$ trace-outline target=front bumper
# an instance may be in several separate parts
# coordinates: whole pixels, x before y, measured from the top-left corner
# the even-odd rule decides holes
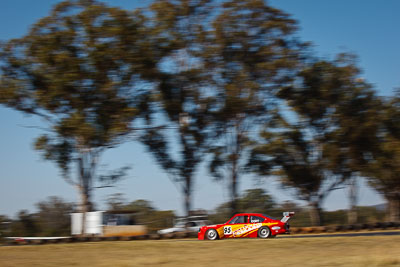
[[[200,228],[198,232],[198,240],[202,240],[206,239],[204,238],[205,234],[205,231],[207,230],[205,230],[201,228]]]

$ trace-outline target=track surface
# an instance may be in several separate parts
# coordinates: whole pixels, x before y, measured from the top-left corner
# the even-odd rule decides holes
[[[320,234],[302,234],[284,235],[280,235],[276,237],[280,239],[283,238],[315,238],[336,237],[348,237],[369,236],[400,236],[400,231],[378,231],[374,232],[370,232],[348,233],[342,233]],[[173,242],[178,242],[193,241],[193,237],[189,239],[165,239],[162,241]],[[232,238],[230,239],[223,239],[226,240],[233,240],[236,238]],[[211,241],[205,241],[208,242],[213,242]]]
[[[363,232],[358,232],[340,233],[336,233],[314,234],[302,234],[284,235],[280,235],[276,237],[280,239],[283,238],[289,238],[293,239],[302,238],[315,238],[336,237],[345,237],[374,236],[400,236],[400,232],[399,230],[395,231],[391,231],[386,230],[386,231]],[[198,239],[196,238],[189,238],[187,239],[163,239],[164,242],[177,242],[192,241]],[[0,244],[0,246],[13,246],[15,245],[5,244]],[[29,239],[41,239],[39,238],[26,238]],[[47,238],[41,238],[44,239],[49,239]],[[223,239],[226,240],[230,240],[228,239]],[[66,237],[61,237],[64,238]]]
[[[329,237],[347,237],[368,236],[393,236],[400,235],[400,231],[381,231],[379,232],[371,232],[353,233],[344,233],[324,234],[315,234],[295,235],[281,235],[277,237],[279,238],[308,238]]]

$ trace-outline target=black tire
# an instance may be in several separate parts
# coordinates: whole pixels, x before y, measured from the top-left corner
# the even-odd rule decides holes
[[[218,234],[216,230],[214,229],[211,229],[207,230],[205,234],[205,238],[208,240],[214,240],[218,239]]]
[[[270,229],[267,227],[260,227],[258,231],[258,237],[261,238],[265,239],[266,238],[270,237],[271,233]]]

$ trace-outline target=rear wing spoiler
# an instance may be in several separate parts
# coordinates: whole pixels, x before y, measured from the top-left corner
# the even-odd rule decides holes
[[[281,222],[286,223],[293,215],[294,217],[295,212],[283,212],[283,219],[282,217]]]

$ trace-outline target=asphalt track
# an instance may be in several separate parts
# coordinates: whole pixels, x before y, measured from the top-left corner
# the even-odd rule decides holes
[[[338,233],[316,234],[302,234],[284,235],[280,235],[276,237],[277,239],[288,238],[316,238],[337,237],[352,237],[373,236],[398,236],[400,235],[400,231],[376,231],[372,232],[362,232],[354,233],[356,232],[348,233]],[[178,239],[162,240],[165,242],[176,242],[189,241],[193,241],[193,237],[189,239]],[[226,240],[232,240],[236,238],[230,238],[228,239],[223,239]],[[212,242],[213,241],[209,241],[205,240],[208,242]]]
[[[363,232],[359,233],[355,232],[351,233],[343,233],[323,234],[316,234],[296,235],[280,235],[276,237],[278,238],[315,238],[336,237],[348,237],[369,236],[393,236],[400,235],[400,231],[380,231],[378,232]]]

